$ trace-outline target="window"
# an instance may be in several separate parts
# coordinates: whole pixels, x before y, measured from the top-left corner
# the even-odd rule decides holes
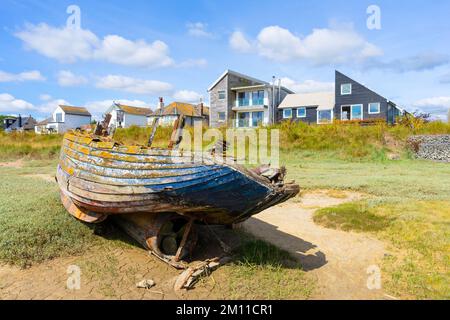
[[[363,115],[362,111],[363,109],[363,105],[361,104],[357,104],[359,105],[352,105],[351,108],[351,120],[363,120]]]
[[[284,109],[283,112],[283,118],[292,118],[292,109]]]
[[[238,127],[249,127],[250,113],[248,112],[239,112],[238,115]]]
[[[351,95],[352,93],[352,84],[350,83],[346,84],[342,84],[341,87],[341,95]]]
[[[302,107],[303,108],[298,108],[297,111],[297,118],[305,118],[306,116],[306,108]]]
[[[380,112],[380,103],[369,103],[368,112],[370,114],[379,114]]]
[[[62,119],[62,113],[56,113],[55,116],[55,122],[63,122]]]
[[[258,90],[260,91],[256,91],[252,92],[252,105],[264,105],[264,91],[262,90]]]
[[[317,122],[318,124],[322,124],[331,123],[332,121],[332,110],[318,110],[317,113]]]
[[[238,95],[238,106],[249,106],[250,100],[250,92],[239,92]]]
[[[264,112],[260,111],[258,112],[252,112],[252,127],[256,127],[260,126],[263,122],[263,120]]]
[[[225,121],[225,112],[218,112],[218,120],[221,121]]]
[[[219,91],[218,92],[218,98],[219,100],[223,100],[226,99],[226,92],[223,90]]]

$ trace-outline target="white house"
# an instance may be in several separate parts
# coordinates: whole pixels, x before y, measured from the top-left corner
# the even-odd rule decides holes
[[[59,105],[53,113],[51,117],[39,123],[35,127],[35,132],[39,134],[42,133],[63,133],[71,129],[80,128],[85,125],[89,125],[91,122],[91,115],[87,109],[83,107],[78,107],[62,105]]]
[[[125,128],[129,127],[133,125],[145,127],[147,124],[147,117],[152,114],[151,108],[146,108],[130,106],[125,105],[118,103],[114,103],[105,113],[107,114],[111,114],[110,126],[115,126],[121,128]]]

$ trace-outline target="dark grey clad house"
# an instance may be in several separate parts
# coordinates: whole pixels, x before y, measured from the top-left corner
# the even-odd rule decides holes
[[[395,123],[397,116],[401,115],[404,111],[394,103],[363,85],[336,70],[335,75],[335,99],[334,118],[338,120],[374,120],[379,119],[384,120],[388,123],[391,124]]]
[[[227,70],[208,88],[210,105],[210,127],[226,126],[241,127],[255,127],[278,122],[278,112],[277,107],[287,94],[290,94],[294,92],[279,85],[275,85],[231,70]]]

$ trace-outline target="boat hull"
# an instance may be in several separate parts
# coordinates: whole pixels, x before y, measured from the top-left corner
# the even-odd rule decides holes
[[[67,210],[79,219],[89,222],[100,222],[107,216],[115,214],[156,213],[170,212],[184,215],[209,224],[230,224],[243,221],[252,215],[296,195],[299,191],[298,185],[276,185],[251,171],[239,166],[219,163],[212,157],[206,156],[202,162],[197,162],[194,153],[174,153],[169,150],[148,148],[136,146],[123,146],[111,141],[73,132],[69,132],[64,137],[57,172],[57,178],[63,202]]]

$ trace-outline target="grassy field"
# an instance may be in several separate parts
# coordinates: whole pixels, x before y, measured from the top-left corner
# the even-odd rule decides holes
[[[450,125],[435,122],[413,130],[399,126],[391,128],[381,125],[364,128],[357,126],[309,126],[286,124],[281,125],[281,163],[286,165],[289,179],[295,179],[303,189],[352,190],[369,194],[368,200],[320,210],[315,217],[315,222],[330,228],[369,233],[387,243],[390,254],[383,260],[383,286],[388,293],[401,298],[450,298],[450,164],[413,160],[405,145],[406,137],[413,133],[450,133]],[[70,218],[59,202],[57,186],[36,175],[54,173],[61,136],[36,136],[32,134],[19,134],[7,135],[0,132],[0,161],[12,160],[21,158],[25,159],[23,168],[0,167],[1,182],[0,187],[0,261],[24,266],[61,256],[82,253],[91,246],[102,245],[103,238],[96,236],[92,228]],[[300,268],[293,263],[285,253],[265,243],[250,240],[237,255],[235,263],[223,269],[229,274],[226,292],[233,298],[307,298],[315,287],[306,278]],[[116,131],[116,138],[123,142],[144,144],[149,134],[149,129],[132,128]],[[167,143],[171,129],[159,130],[155,145],[162,146]],[[397,153],[399,160],[388,160],[389,153]]]
[[[48,178],[55,173],[56,160],[23,161],[23,167],[0,167],[0,175],[2,179],[0,186],[0,262],[25,267],[51,259],[75,255],[80,255],[99,247],[109,251],[133,241],[115,228],[116,235],[104,237],[104,226],[94,227],[77,221],[68,214],[60,202],[57,185]],[[223,279],[222,288],[216,295],[226,298],[250,299],[255,298],[272,299],[304,299],[309,297],[314,285],[312,281],[307,278],[299,265],[292,261],[288,254],[268,244],[243,235],[243,246],[236,252],[234,262],[220,270]],[[109,262],[107,267],[102,269],[102,279],[117,278],[118,266]],[[104,283],[105,288],[109,288],[108,283]]]

